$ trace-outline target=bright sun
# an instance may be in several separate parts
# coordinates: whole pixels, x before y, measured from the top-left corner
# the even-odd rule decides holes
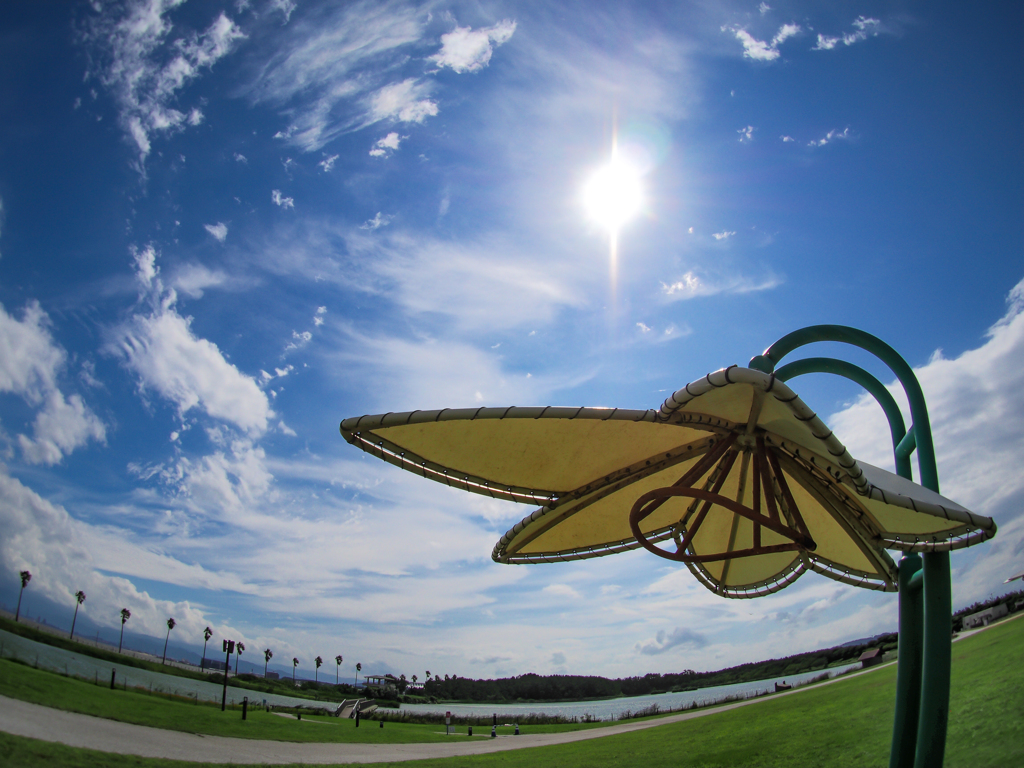
[[[627,222],[639,212],[642,202],[642,193],[639,172],[629,164],[613,156],[611,162],[593,174],[584,189],[583,198],[584,206],[590,218],[614,234]]]

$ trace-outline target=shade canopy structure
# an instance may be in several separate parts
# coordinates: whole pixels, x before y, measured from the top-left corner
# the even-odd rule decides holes
[[[492,559],[509,564],[561,561],[596,557],[641,547],[686,565],[707,588],[725,597],[753,597],[779,590],[810,569],[838,581],[878,590],[897,591],[897,569],[886,549],[915,552],[950,551],[994,536],[995,522],[904,478],[854,459],[836,436],[782,380],[757,370],[733,366],[707,375],[672,394],[658,410],[538,407],[451,409],[365,416],[343,420],[340,431],[348,442],[388,462],[429,479],[472,492],[539,506],[498,540]]]

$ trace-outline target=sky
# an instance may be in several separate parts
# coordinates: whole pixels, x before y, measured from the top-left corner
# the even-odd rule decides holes
[[[721,667],[823,647],[896,629],[897,597],[849,587],[810,573],[775,596],[726,601],[701,587],[686,569],[639,551],[579,563],[507,566],[490,561],[493,543],[532,508],[467,494],[413,476],[350,447],[338,434],[340,420],[364,414],[473,405],[558,405],[657,408],[669,393],[717,368],[746,362],[789,331],[819,322],[854,325],[887,340],[914,366],[928,398],[944,495],[999,523],[996,539],[952,556],[954,608],[1000,593],[1024,561],[1024,259],[1022,253],[1024,83],[1021,4],[874,2],[315,2],[307,0],[2,3],[0,11],[0,601],[13,610],[22,568],[32,571],[23,610],[69,627],[77,589],[88,594],[78,618],[114,638],[122,606],[133,611],[127,630],[162,638],[173,616],[172,644],[201,651],[203,629],[273,652],[280,669],[311,675],[313,657],[343,655],[341,674],[446,674],[482,678],[538,672],[621,676]],[[893,468],[882,411],[850,382],[813,374],[789,382],[859,459]],[[635,214],[613,228],[587,201],[588,183],[614,159],[635,191]],[[894,377],[861,352],[823,344],[814,354],[840,353],[890,382]]]

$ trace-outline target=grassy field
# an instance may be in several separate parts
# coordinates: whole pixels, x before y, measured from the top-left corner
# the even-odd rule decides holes
[[[818,686],[792,696],[770,698],[752,706],[650,730],[578,743],[472,757],[416,761],[417,768],[544,768],[548,766],[691,766],[695,768],[785,766],[882,766],[887,764],[896,669],[892,666],[835,684]],[[951,708],[946,767],[1024,765],[1024,727],[1020,716],[1024,709],[1024,620],[1011,620],[954,644]],[[34,701],[54,701],[56,695],[109,713],[116,704],[104,694],[120,698],[125,710],[118,719],[208,733],[296,741],[380,741],[405,743],[443,739],[432,726],[390,724],[382,730],[367,721],[357,732],[350,720],[318,724],[305,717],[301,723],[258,712],[243,724],[237,712],[225,716],[213,708],[168,702],[140,694],[105,691],[84,683],[80,694],[68,696],[66,687],[76,682],[23,667],[11,682],[6,665],[0,672],[0,693]],[[108,765],[181,766],[185,763],[114,756],[0,734],[0,763],[15,766],[53,765],[100,766]],[[565,729],[558,726],[530,728],[530,733]]]

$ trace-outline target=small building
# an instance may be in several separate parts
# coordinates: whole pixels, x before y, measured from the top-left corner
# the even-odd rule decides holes
[[[987,626],[993,621],[1007,615],[1009,611],[1006,603],[1001,603],[994,606],[967,616],[963,617],[963,625],[964,629],[970,629]]]
[[[858,659],[862,664],[862,668],[868,668],[876,665],[882,663],[884,655],[882,649],[876,647],[861,654]]]
[[[275,680],[280,679],[280,674],[276,672],[267,671],[265,675],[266,679],[271,679]]]

